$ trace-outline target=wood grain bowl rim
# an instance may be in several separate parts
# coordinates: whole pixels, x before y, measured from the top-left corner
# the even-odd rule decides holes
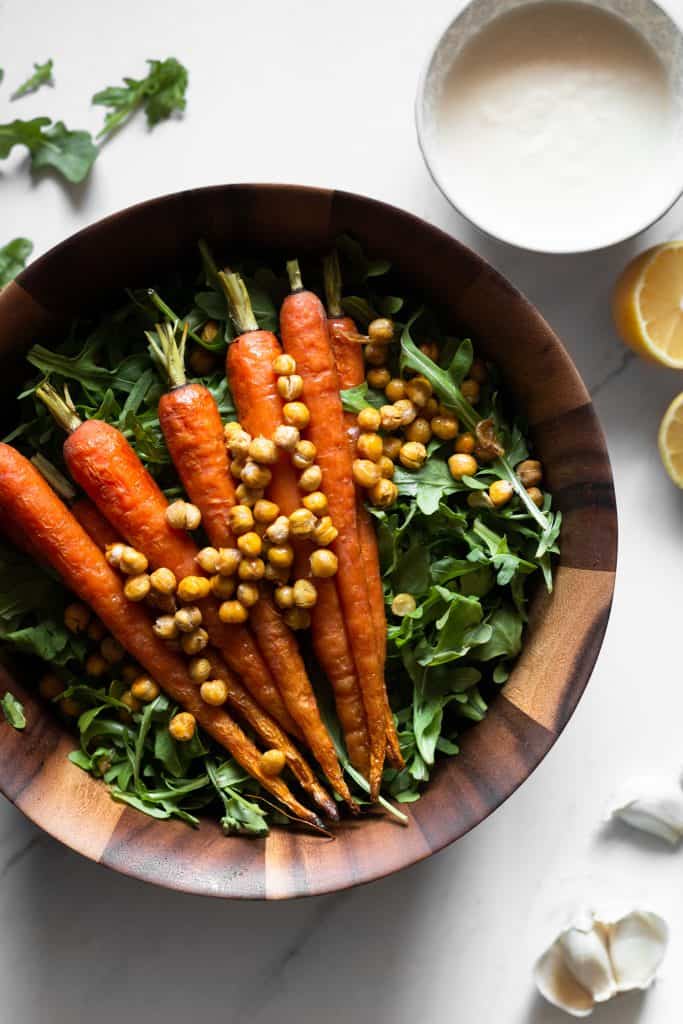
[[[562,551],[553,598],[539,592],[532,605],[527,641],[513,673],[484,721],[463,735],[461,755],[442,762],[421,801],[404,807],[412,822],[407,830],[381,818],[343,825],[334,843],[276,828],[266,840],[223,838],[216,823],[206,822],[195,832],[180,822],[156,821],[111,800],[105,787],[65,759],[74,739],[19,680],[5,679],[26,703],[28,726],[23,734],[0,722],[0,791],[39,827],[75,851],[118,872],[179,891],[227,898],[282,899],[332,892],[373,881],[421,861],[461,837],[492,813],[535,770],[567,724],[588,682],[603,641],[613,595],[617,545],[617,520],[611,468],[602,431],[583,383],[558,337],[528,300],[478,255],[433,225],[396,207],[357,194],[295,185],[251,184],[212,186],[175,193],[138,203],[82,229],[41,257],[0,293],[0,351],[6,359],[83,304],[85,297],[136,279],[150,265],[173,264],[202,234],[217,244],[229,237],[281,248],[284,230],[290,247],[319,249],[346,229],[372,250],[391,258],[398,271],[445,311],[451,322],[470,329],[484,352],[494,354],[531,425],[550,488],[565,516]]]

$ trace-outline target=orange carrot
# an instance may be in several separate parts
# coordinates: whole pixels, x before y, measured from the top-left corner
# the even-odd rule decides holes
[[[340,534],[333,545],[339,561],[337,585],[348,628],[364,701],[370,739],[370,786],[372,799],[376,799],[379,793],[387,741],[386,692],[377,657],[378,647],[362,562],[357,526],[356,497],[352,472],[352,461],[345,433],[338,378],[329,339],[325,310],[317,295],[302,288],[297,262],[287,264],[293,291],[283,302],[280,319],[283,348],[296,360],[299,375],[304,379],[303,398],[310,412],[309,436],[316,446],[331,517]]]
[[[121,580],[107,563],[104,555],[30,462],[8,445],[0,443],[0,510],[3,522],[11,523],[13,528],[30,536],[42,559],[55,570],[69,589],[92,609],[112,634],[173,700],[193,714],[199,724],[220,744],[227,749],[243,768],[299,818],[319,827],[321,823],[315,814],[299,803],[282,780],[265,775],[260,767],[258,750],[224,710],[206,705],[200,698],[198,689],[190,680],[183,660],[154,635],[144,608],[126,601]]]
[[[369,768],[369,746],[364,709],[335,584],[332,579],[315,580],[319,598],[312,610],[312,641],[316,656],[332,687],[337,711],[350,761],[359,770],[367,775]],[[251,434],[272,437],[276,429],[283,424],[282,401],[277,390],[277,377],[273,369],[273,360],[283,352],[276,338],[271,332],[253,330],[244,333],[230,345],[227,360],[227,371],[241,423]],[[296,474],[286,453],[282,453],[269,486],[269,495],[279,506],[283,514],[289,515],[300,507],[301,495],[298,487]],[[308,555],[312,549],[310,545],[299,544],[295,552],[295,571],[300,578],[309,575]]]

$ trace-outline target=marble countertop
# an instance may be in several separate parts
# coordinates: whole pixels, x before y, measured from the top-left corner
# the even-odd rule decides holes
[[[18,234],[34,238],[38,254],[83,225],[135,201],[186,187],[230,181],[290,181],[357,190],[410,209],[472,245],[530,296],[564,340],[594,396],[613,460],[620,516],[620,560],[614,607],[604,648],[585,696],[563,736],[531,779],[495,814],[454,846],[411,870],[355,891],[286,904],[234,904],[177,895],[120,877],[75,855],[43,835],[6,802],[0,802],[0,1019],[17,1024],[139,1021],[174,1024],[207,1012],[226,1024],[389,1022],[393,1024],[551,1024],[565,1018],[535,996],[529,971],[545,930],[560,906],[598,892],[615,891],[663,910],[673,927],[672,944],[660,981],[647,996],[629,995],[595,1014],[603,1024],[674,1024],[683,1007],[683,904],[680,885],[682,852],[600,823],[605,803],[620,779],[646,771],[678,773],[683,763],[683,687],[674,653],[680,622],[683,551],[683,496],[671,486],[658,461],[655,432],[665,407],[682,385],[680,376],[631,359],[616,339],[609,316],[609,293],[616,274],[634,252],[681,232],[681,204],[645,236],[610,250],[576,257],[547,257],[521,252],[480,237],[453,212],[426,176],[411,120],[415,84],[425,53],[460,1],[435,0],[418,6],[408,0],[322,0],[307,6],[283,0],[241,5],[120,0],[114,5],[0,0],[5,82],[0,94],[2,121],[48,113],[74,127],[97,128],[101,113],[88,107],[89,95],[126,74],[138,74],[146,58],[177,54],[192,70],[188,109],[184,122],[158,126],[150,140],[140,118],[107,143],[88,184],[69,189],[52,179],[32,181],[18,153],[0,165],[3,241]],[[57,87],[9,105],[8,92],[36,60],[54,57]],[[671,13],[683,18],[683,0],[669,0]]]

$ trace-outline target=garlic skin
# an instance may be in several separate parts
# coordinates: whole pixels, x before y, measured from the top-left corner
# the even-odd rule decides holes
[[[645,989],[652,983],[665,954],[668,941],[668,926],[662,918],[650,911],[635,909],[617,919],[602,918],[593,911],[580,911],[535,963],[534,980],[539,991],[547,1001],[575,1017],[588,1017],[596,1004],[608,1000],[618,993],[638,988]]]
[[[664,777],[645,776],[632,779],[625,783],[613,800],[608,813],[608,818],[621,820],[632,827],[646,832],[674,845],[678,844],[683,836],[683,790],[672,780]]]

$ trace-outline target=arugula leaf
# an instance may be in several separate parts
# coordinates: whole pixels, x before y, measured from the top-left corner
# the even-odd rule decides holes
[[[4,69],[0,68],[0,84],[1,84],[4,78]]]
[[[0,249],[0,289],[16,277],[24,268],[33,250],[33,244],[29,239],[19,237],[12,240]]]
[[[52,75],[53,67],[53,60],[49,59],[44,64],[34,63],[34,71],[15,91],[9,99],[15,100],[23,96],[36,91],[43,85],[54,85],[54,80]]]
[[[476,658],[482,661],[486,661],[503,656],[511,658],[516,657],[521,649],[522,620],[516,610],[509,606],[505,606],[493,612],[488,623],[491,628],[491,635],[488,641],[476,649]]]
[[[24,729],[26,725],[26,719],[24,709],[22,703],[8,690],[0,700],[0,707],[7,722],[15,729],[19,731]]]
[[[52,123],[48,117],[39,117],[28,121],[17,120],[0,126],[0,159],[6,158],[15,145],[25,145],[29,150],[33,169],[38,170],[51,166],[70,182],[79,184],[87,176],[99,152],[88,131],[70,131],[62,121]]]
[[[360,384],[350,388],[342,390],[340,395],[344,412],[357,413],[369,405],[379,409],[387,401],[382,393],[370,388],[365,381]]]
[[[124,76],[124,85],[108,87],[95,94],[91,103],[109,108],[102,130],[98,133],[98,138],[109,135],[127,121],[139,107],[143,106],[149,127],[170,117],[174,111],[184,111],[186,107],[185,95],[188,83],[188,70],[174,58],[170,57],[164,60],[147,60],[150,70],[144,78],[138,80]]]

